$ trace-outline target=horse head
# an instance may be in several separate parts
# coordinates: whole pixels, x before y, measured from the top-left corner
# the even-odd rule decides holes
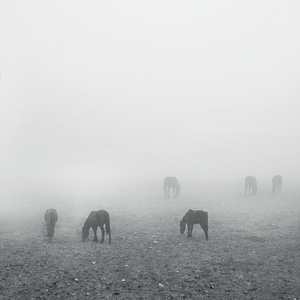
[[[82,242],[86,241],[87,237],[88,239],[89,233],[89,228],[87,227],[82,227]]]
[[[186,222],[182,220],[180,222],[180,233],[183,234],[184,234],[186,227]]]

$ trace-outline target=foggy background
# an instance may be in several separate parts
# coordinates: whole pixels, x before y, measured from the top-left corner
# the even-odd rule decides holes
[[[296,1],[188,1],[115,1],[111,2],[99,1],[2,1],[0,3],[0,99],[1,103],[0,118],[0,174],[2,199],[29,191],[64,189],[86,192],[96,186],[99,190],[113,188],[114,184],[133,184],[140,181],[157,181],[162,184],[163,176],[178,176],[179,181],[241,180],[242,184],[246,175],[255,175],[257,179],[264,178],[270,182],[272,176],[278,174],[295,182],[300,178],[299,100],[300,64],[300,3]]]

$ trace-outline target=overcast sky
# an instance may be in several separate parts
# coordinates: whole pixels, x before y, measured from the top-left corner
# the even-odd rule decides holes
[[[81,182],[109,180],[116,178],[145,177],[162,178],[170,174],[181,178],[209,178],[244,177],[249,174],[265,177],[269,177],[278,173],[290,177],[299,177],[300,173],[300,16],[300,1],[56,1],[0,1],[0,60],[1,65],[0,96],[0,131],[1,145],[0,177],[3,183],[60,180]]]

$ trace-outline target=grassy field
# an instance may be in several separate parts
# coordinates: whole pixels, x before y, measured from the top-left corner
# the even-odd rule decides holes
[[[300,200],[299,193],[288,191],[279,196],[273,196],[268,193],[260,194],[255,197],[245,197],[242,190],[216,190],[212,187],[202,189],[194,185],[184,189],[180,198],[174,199],[164,199],[160,185],[154,185],[149,188],[145,186],[137,188],[119,190],[99,196],[91,195],[87,197],[53,198],[49,196],[41,200],[36,197],[25,196],[24,201],[11,201],[2,208],[0,214],[0,299],[200,299],[300,299]],[[112,232],[112,242],[109,246],[107,236],[103,245],[92,242],[92,230],[87,242],[81,243],[81,228],[90,210],[106,209],[110,213]],[[207,210],[209,215],[209,240],[205,241],[205,235],[199,225],[195,226],[192,238],[187,239],[187,234],[179,235],[179,221],[189,208]],[[52,243],[47,242],[43,216],[46,209],[53,207],[57,209],[59,218]]]

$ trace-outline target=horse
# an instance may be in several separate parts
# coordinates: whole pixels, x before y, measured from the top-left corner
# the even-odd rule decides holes
[[[274,177],[273,175],[272,182],[272,189],[273,195],[277,193],[278,194],[282,193],[281,192],[282,180],[282,176],[280,175],[275,175]]]
[[[49,241],[50,243],[54,234],[55,223],[58,221],[58,215],[56,209],[47,209],[45,213],[44,218],[46,223],[47,231],[47,237],[49,237]]]
[[[104,210],[99,210],[96,212],[97,211],[92,211],[89,215],[85,222],[83,227],[82,228],[82,241],[85,242],[89,235],[89,230],[91,226],[92,228],[94,233],[94,237],[93,241],[98,242],[97,231],[98,226],[100,227],[102,235],[101,243],[105,242],[104,241],[104,236],[106,231],[106,235],[109,235],[109,244],[111,244],[111,236],[110,221],[110,217],[108,212]],[[104,226],[105,224],[105,228],[104,230]]]
[[[246,196],[248,192],[248,195],[256,195],[257,193],[257,182],[255,177],[253,176],[247,176],[245,179],[245,194]]]
[[[180,195],[180,186],[176,177],[168,177],[164,178],[164,192],[165,198],[169,198],[169,191],[171,187],[173,190],[173,197],[175,198]]]
[[[200,210],[195,210],[189,209],[180,222],[180,234],[184,234],[186,227],[186,223],[188,226],[188,237],[192,237],[192,233],[194,224],[200,224],[205,234],[206,238],[207,241],[208,239],[208,227],[209,229],[208,222],[208,212]]]

